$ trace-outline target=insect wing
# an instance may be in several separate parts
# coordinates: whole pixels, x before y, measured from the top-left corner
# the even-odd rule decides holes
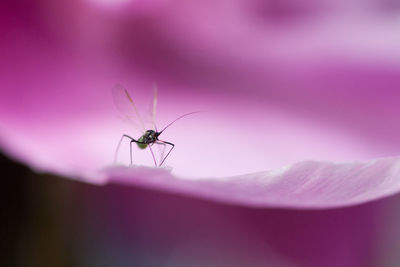
[[[158,98],[158,91],[157,86],[154,82],[153,88],[154,94],[153,92],[153,97],[152,101],[148,107],[148,111],[145,115],[145,123],[151,125],[153,130],[157,132],[158,131],[156,125],[156,117]]]
[[[115,106],[118,110],[125,118],[125,119],[129,121],[137,127],[139,126],[139,129],[143,132],[145,132],[145,129],[144,124],[134,102],[132,98],[126,89],[120,85],[117,85],[113,87],[112,92],[114,104]]]
[[[155,83],[153,87],[154,89],[154,95],[152,104],[151,115],[151,120],[153,127],[153,128],[157,133],[156,120],[156,115],[158,99],[158,89],[156,84]]]

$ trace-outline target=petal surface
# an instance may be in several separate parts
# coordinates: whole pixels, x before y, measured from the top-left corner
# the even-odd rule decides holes
[[[267,207],[325,208],[358,204],[398,193],[398,156],[400,152],[399,100],[400,68],[397,51],[399,40],[395,36],[382,43],[378,40],[397,29],[398,21],[377,12],[372,15],[360,7],[359,17],[347,17],[344,4],[312,4],[303,10],[291,6],[271,12],[269,8],[262,15],[254,13],[254,7],[241,1],[219,1],[213,10],[207,3],[190,5],[174,1],[156,1],[131,13],[92,8],[93,1],[74,1],[63,4],[66,12],[56,19],[52,14],[58,7],[44,1],[25,9],[10,2],[1,21],[7,40],[1,45],[2,67],[0,102],[0,145],[7,154],[38,171],[48,172],[92,183],[116,182],[146,186],[244,205]],[[177,145],[165,164],[171,169],[113,167],[114,151],[120,136],[125,133],[137,138],[142,134],[122,122],[112,102],[111,88],[116,84],[123,84],[132,94],[141,111],[145,114],[152,99],[152,85],[155,80],[159,87],[158,124],[164,125],[186,112],[201,110],[208,111],[177,122],[164,133],[161,138]],[[152,159],[148,151],[134,150],[135,165],[152,166]],[[129,144],[125,140],[118,154],[120,165],[129,165]],[[352,27],[342,27],[345,21]],[[185,25],[188,16],[192,19]]]

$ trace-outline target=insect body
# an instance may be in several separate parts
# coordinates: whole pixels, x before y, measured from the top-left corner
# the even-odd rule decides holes
[[[115,159],[116,162],[116,156],[123,138],[127,138],[131,140],[130,143],[130,162],[132,166],[133,162],[132,156],[133,154],[132,146],[133,142],[134,144],[135,142],[140,149],[146,149],[148,146],[150,150],[154,161],[155,166],[161,166],[170,153],[174,147],[175,145],[172,143],[165,141],[159,140],[158,137],[161,133],[162,132],[157,132],[153,130],[147,130],[141,137],[136,140],[130,136],[125,134],[122,136],[118,144]],[[171,147],[166,156],[162,158],[161,163],[157,164],[152,147],[155,144],[164,145],[170,145]]]
[[[119,148],[123,139],[126,138],[130,139],[130,164],[133,165],[133,155],[132,144],[135,142],[140,149],[146,149],[147,147],[150,149],[154,162],[155,166],[161,166],[169,155],[175,146],[173,143],[165,141],[159,139],[159,137],[163,132],[166,129],[170,126],[176,121],[186,116],[193,114],[200,112],[199,111],[187,113],[179,117],[164,127],[161,131],[157,131],[157,128],[155,124],[155,116],[157,101],[157,91],[155,90],[154,98],[153,103],[152,117],[154,130],[150,129],[144,131],[144,124],[140,116],[132,99],[126,89],[125,89],[120,86],[116,86],[113,90],[114,101],[118,109],[130,120],[133,116],[127,115],[121,103],[126,103],[129,102],[130,109],[133,110],[140,123],[141,128],[144,133],[137,140],[127,134],[123,134],[119,142],[115,153],[114,162],[116,162]],[[162,156],[159,164],[158,165],[151,147],[156,144],[166,146],[171,146],[166,156]]]
[[[144,135],[143,135],[138,139],[138,143],[137,144],[140,149],[144,149],[149,145],[147,144],[152,144],[157,141],[157,137],[158,137],[160,133],[158,133],[153,130],[147,130]]]

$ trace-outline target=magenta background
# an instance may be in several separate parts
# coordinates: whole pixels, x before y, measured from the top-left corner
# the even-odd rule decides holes
[[[399,72],[398,5],[389,1],[323,1],[319,2],[235,1],[193,2],[195,1],[134,1],[125,7],[96,6],[95,1],[67,1],[60,3],[49,1],[3,1],[1,12],[1,41],[0,143],[5,153],[35,169],[76,178],[83,174],[89,182],[100,183],[106,180],[95,171],[106,164],[120,132],[110,97],[110,88],[116,83],[122,83],[142,99],[148,99],[154,80],[160,85],[160,118],[165,121],[183,112],[211,107],[215,115],[189,120],[171,130],[169,137],[181,141],[181,148],[169,162],[187,176],[224,176],[278,168],[306,159],[344,162],[399,155]],[[247,265],[253,260],[256,267],[272,263],[276,266],[395,266],[399,260],[396,251],[399,241],[397,210],[398,196],[355,207],[315,211],[248,208],[216,203],[123,185],[111,185],[99,188],[89,185],[79,185],[76,195],[70,196],[78,211],[73,220],[79,230],[76,246],[86,247],[80,255],[81,265],[108,257],[105,266],[131,266],[132,262],[143,261],[143,266],[218,266]],[[193,140],[206,137],[210,138],[222,132],[224,141],[221,161],[217,161],[215,144],[207,142],[192,165],[183,159],[196,148],[191,146]],[[233,150],[240,152],[232,169],[228,168]],[[184,129],[197,129],[193,135],[188,137]],[[228,145],[235,139],[240,141],[237,148]]]
[[[133,3],[127,8],[99,8],[91,2],[75,1],[55,4],[49,1],[33,3],[6,2],[1,27],[7,42],[2,43],[3,72],[1,106],[4,135],[16,137],[5,142],[10,153],[27,161],[35,168],[63,174],[75,174],[87,167],[89,174],[110,163],[110,155],[121,132],[132,132],[115,119],[116,113],[110,98],[110,88],[119,82],[129,89],[138,103],[148,103],[153,81],[160,86],[160,125],[185,112],[200,109],[210,110],[209,114],[181,122],[170,129],[166,138],[179,144],[170,162],[177,174],[188,176],[225,176],[279,168],[304,160],[316,160],[342,162],[398,155],[399,150],[398,97],[399,71],[397,45],[395,16],[380,2],[365,4],[354,2],[352,8],[343,2],[293,3],[221,1],[217,4],[171,1],[156,1],[152,4]],[[39,151],[47,151],[35,161],[29,155]],[[192,154],[192,161],[186,161],[187,154]]]

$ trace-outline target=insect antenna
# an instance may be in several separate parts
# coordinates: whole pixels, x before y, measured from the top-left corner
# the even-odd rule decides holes
[[[166,129],[178,120],[189,115],[190,115],[198,113],[205,112],[203,111],[196,111],[188,113],[182,115],[171,122],[166,126],[159,132],[159,135]]]

